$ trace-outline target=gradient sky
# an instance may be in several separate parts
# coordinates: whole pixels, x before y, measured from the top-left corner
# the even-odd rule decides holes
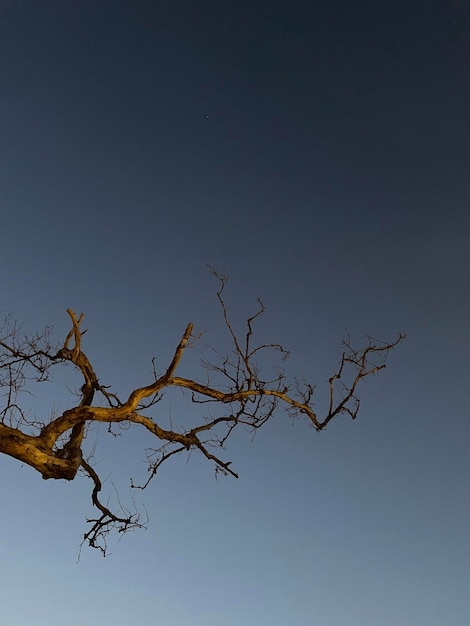
[[[346,327],[357,345],[367,332],[387,340],[403,330],[409,337],[390,357],[388,370],[364,384],[359,420],[337,419],[321,434],[281,413],[253,440],[241,431],[226,451],[241,479],[214,478],[213,467],[197,456],[174,458],[138,501],[149,511],[150,528],[110,540],[110,558],[85,548],[77,565],[78,548],[90,507],[90,484],[82,477],[71,483],[47,481],[11,458],[1,458],[0,622],[6,626],[61,626],[151,624],[170,626],[468,626],[470,622],[470,485],[468,384],[470,228],[470,3],[465,0],[415,1],[312,0],[212,2],[2,0],[0,7],[0,183],[2,312],[11,312],[33,330],[51,323],[60,337],[68,331],[67,307],[86,314],[84,347],[101,380],[123,394],[150,381],[153,355],[164,368],[189,321],[207,332],[199,348],[187,354],[181,373],[198,376],[197,359],[205,342],[222,348],[226,343],[208,263],[231,273],[228,299],[238,328],[262,296],[268,311],[259,324],[260,339],[282,342],[292,352],[287,371],[318,383],[317,409],[325,408],[325,381],[334,370]],[[93,434],[98,471],[128,499],[129,478],[145,475],[145,438],[137,430],[115,440]],[[41,418],[72,405],[75,375],[60,370],[55,384],[39,390],[30,407]],[[157,416],[162,423],[193,418],[177,396]]]

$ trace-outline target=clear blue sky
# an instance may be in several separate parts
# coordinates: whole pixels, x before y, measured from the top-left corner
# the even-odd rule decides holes
[[[227,268],[232,278],[228,295],[234,320],[241,324],[261,295],[269,311],[259,325],[261,338],[281,342],[292,351],[288,371],[318,383],[317,408],[325,408],[325,381],[335,368],[345,327],[358,344],[366,333],[392,339],[395,331],[406,331],[408,340],[391,356],[387,371],[364,385],[362,411],[356,423],[341,418],[321,434],[281,413],[253,440],[241,431],[226,451],[241,479],[214,479],[213,468],[198,456],[176,458],[138,499],[149,511],[150,528],[111,541],[109,559],[85,548],[77,565],[78,547],[90,506],[90,484],[82,477],[71,483],[47,481],[13,459],[1,458],[0,622],[6,626],[114,626],[157,623],[169,626],[468,626],[470,622],[469,352],[470,180],[470,3],[465,0],[411,1],[170,2],[39,2],[15,0],[0,5],[0,186],[2,311],[11,312],[32,329],[51,323],[61,337],[68,331],[67,306],[86,314],[85,348],[101,380],[123,394],[151,380],[151,357],[165,365],[189,320],[205,331],[204,342],[225,345],[214,288],[205,264]],[[130,477],[145,476],[145,437],[129,431],[117,440],[94,435],[97,467],[111,489],[114,481],[126,502]],[[39,418],[71,406],[76,379],[70,371],[30,401]],[[194,419],[176,396],[157,419]],[[180,367],[188,375],[197,375],[197,351]]]

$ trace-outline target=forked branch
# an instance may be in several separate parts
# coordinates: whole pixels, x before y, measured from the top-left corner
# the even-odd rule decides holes
[[[92,482],[91,502],[99,515],[86,519],[90,526],[83,538],[84,542],[106,554],[106,538],[112,530],[122,533],[146,525],[135,509],[132,513],[117,500],[118,512],[101,498],[103,486],[97,471],[90,463],[90,451],[85,451],[87,425],[105,423],[111,433],[114,426],[143,427],[149,436],[148,457],[148,474],[141,484],[131,481],[132,489],[145,489],[155,476],[163,463],[180,454],[198,452],[212,464],[216,472],[239,477],[225,458],[225,448],[234,430],[239,427],[254,431],[260,428],[283,406],[291,417],[304,417],[317,431],[321,431],[337,416],[344,414],[356,419],[360,405],[358,390],[361,381],[383,369],[390,351],[404,339],[401,333],[391,342],[380,342],[368,336],[365,348],[352,348],[349,338],[344,342],[338,369],[327,381],[329,400],[326,415],[318,416],[313,404],[314,384],[288,380],[282,366],[289,354],[279,343],[254,343],[255,325],[266,309],[260,299],[257,311],[246,320],[246,330],[241,339],[235,331],[224,298],[227,277],[210,268],[219,283],[217,295],[230,342],[227,351],[212,350],[212,357],[201,361],[205,377],[200,380],[177,375],[185,352],[194,336],[192,324],[188,324],[164,373],[159,377],[155,371],[153,383],[134,389],[124,401],[100,383],[97,374],[83,350],[83,315],[67,309],[72,326],[60,349],[54,348],[50,342],[48,332],[30,337],[23,334],[9,320],[0,333],[0,386],[3,390],[4,405],[0,410],[0,451],[30,465],[46,479],[53,478],[74,479],[80,469]],[[78,402],[60,415],[38,422],[28,422],[25,411],[20,408],[19,396],[30,383],[47,380],[52,366],[70,363],[77,368],[83,379]],[[163,428],[155,410],[163,390],[180,389],[188,399],[189,421],[169,429]],[[272,364],[271,373],[261,366],[260,362]]]

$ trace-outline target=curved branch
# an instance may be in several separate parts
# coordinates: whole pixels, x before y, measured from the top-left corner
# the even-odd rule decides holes
[[[131,513],[120,504],[123,517],[115,514],[100,501],[99,496],[102,489],[102,484],[100,478],[91,465],[84,460],[82,460],[81,464],[85,472],[92,480],[94,484],[92,495],[92,500],[93,504],[101,513],[100,517],[96,518],[87,518],[87,522],[92,524],[91,528],[84,534],[82,543],[87,542],[90,547],[100,550],[105,557],[107,553],[107,535],[113,531],[120,533],[124,533],[136,528],[144,528],[147,522],[141,522],[141,515],[137,512]]]
[[[155,476],[162,463],[179,454],[197,451],[212,464],[216,471],[238,477],[230,462],[216,453],[218,449],[224,452],[226,443],[236,428],[241,426],[254,432],[271,419],[278,407],[283,406],[291,417],[305,417],[317,431],[323,430],[337,416],[344,414],[356,419],[360,405],[358,390],[360,382],[383,369],[390,351],[404,339],[403,333],[390,343],[378,341],[369,336],[365,347],[358,349],[352,347],[348,337],[345,341],[338,369],[327,381],[328,400],[326,414],[320,418],[313,402],[315,386],[309,383],[287,382],[285,371],[276,365],[264,376],[256,359],[261,358],[271,364],[275,355],[283,363],[289,354],[280,344],[253,344],[255,323],[266,309],[260,299],[255,313],[246,319],[246,331],[241,341],[235,332],[223,296],[227,278],[211,268],[211,273],[221,282],[217,296],[231,344],[229,351],[212,351],[213,359],[201,361],[207,382],[177,375],[184,352],[193,336],[193,324],[188,324],[163,375],[158,378],[155,372],[152,384],[133,389],[124,403],[100,383],[93,367],[82,348],[82,338],[87,330],[81,330],[84,314],[77,316],[71,308],[67,310],[72,326],[59,350],[53,350],[46,334],[29,337],[22,335],[11,325],[0,329],[0,386],[5,388],[6,407],[0,413],[0,452],[12,456],[36,469],[46,479],[74,479],[80,468],[92,482],[92,504],[98,512],[98,517],[86,520],[91,525],[82,540],[106,554],[106,537],[111,530],[122,532],[145,525],[136,511],[131,513],[119,503],[119,514],[101,500],[102,483],[96,471],[85,458],[83,447],[86,436],[86,425],[90,423],[106,423],[110,432],[112,424],[144,427],[151,438],[159,442],[156,448],[150,447],[148,452],[149,476],[140,487],[131,481],[131,488],[145,488]],[[30,425],[16,397],[26,382],[47,380],[51,365],[71,362],[81,373],[83,381],[79,403],[43,424],[35,436],[22,431],[21,426]],[[160,400],[162,389],[182,389],[188,399],[191,415],[197,410],[203,414],[194,414],[189,427],[178,430],[162,428],[155,417],[146,414]],[[95,396],[101,397],[104,407],[96,403]],[[204,413],[203,407],[211,408],[211,413]],[[16,425],[5,423],[8,419]]]

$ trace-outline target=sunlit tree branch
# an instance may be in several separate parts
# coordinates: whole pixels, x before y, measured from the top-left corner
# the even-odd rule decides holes
[[[335,418],[343,414],[356,419],[360,405],[358,390],[360,382],[383,369],[390,351],[404,339],[401,333],[391,342],[380,342],[369,336],[363,348],[353,348],[348,337],[344,342],[338,369],[327,381],[329,399],[326,415],[319,416],[313,406],[315,386],[309,382],[288,381],[282,365],[289,353],[278,343],[254,344],[254,326],[266,309],[260,299],[255,313],[246,320],[246,333],[240,338],[234,330],[224,298],[227,277],[210,268],[219,283],[217,295],[230,341],[228,350],[212,350],[212,358],[202,360],[203,381],[176,375],[185,351],[195,339],[193,324],[188,324],[164,373],[158,377],[155,367],[153,383],[134,389],[125,400],[101,384],[93,367],[83,350],[83,315],[68,309],[71,327],[62,345],[52,345],[49,327],[42,334],[26,335],[10,317],[0,330],[0,389],[3,404],[0,408],[0,452],[15,458],[37,470],[45,478],[73,480],[80,471],[92,481],[91,500],[98,516],[87,519],[89,527],[83,538],[85,543],[106,553],[106,538],[111,531],[123,532],[146,525],[136,510],[131,512],[118,501],[117,509],[101,499],[102,482],[85,449],[87,425],[105,423],[112,434],[113,425],[144,428],[149,437],[148,460],[148,476],[140,485],[131,480],[131,488],[145,489],[155,476],[163,463],[180,454],[198,452],[220,473],[239,477],[225,457],[225,448],[236,427],[245,427],[253,432],[265,425],[279,408],[284,407],[291,417],[304,417],[316,431],[321,431]],[[22,407],[21,398],[31,383],[40,384],[50,379],[53,367],[71,363],[79,372],[83,380],[77,403],[59,415],[42,420],[30,420]],[[163,391],[177,388],[188,394],[190,426],[166,429],[154,413]],[[275,364],[271,375],[264,374],[258,359]],[[206,404],[210,414],[204,411]]]

